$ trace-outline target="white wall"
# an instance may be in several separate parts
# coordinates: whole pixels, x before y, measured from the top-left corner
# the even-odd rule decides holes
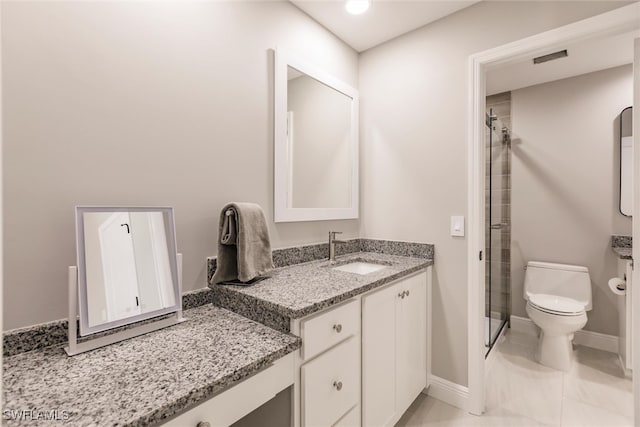
[[[536,260],[582,265],[589,268],[592,283],[593,309],[588,315],[587,330],[616,335],[618,331],[617,300],[607,286],[607,280],[617,275],[617,258],[610,247],[611,234],[631,234],[631,219],[619,214],[619,113],[632,104],[633,85],[632,66],[628,65],[512,91],[513,136],[512,141],[512,238],[511,244],[512,306],[513,314],[527,318],[523,296],[524,268],[527,261]]]
[[[466,239],[448,237],[449,215],[466,213],[466,144],[467,58],[471,54],[624,5],[617,2],[483,2],[361,54],[359,76],[357,54],[289,3],[70,2],[46,3],[6,2],[2,4],[3,120],[4,329],[61,318],[66,314],[66,267],[75,263],[73,205],[82,204],[173,205],[176,210],[178,247],[185,257],[185,291],[206,286],[205,257],[216,253],[217,215],[224,202],[234,199],[259,202],[267,213],[274,248],[325,240],[327,229],[345,230],[347,238],[357,236],[360,225],[364,237],[430,242],[436,245],[434,280],[434,373],[456,383],[467,384]],[[361,220],[273,225],[272,221],[272,65],[266,50],[278,45],[304,54],[307,59],[361,90]]]
[[[8,2],[2,3],[3,122],[4,290],[4,329],[8,329],[66,317],[67,300],[66,267],[75,264],[74,205],[158,205],[175,207],[178,248],[184,255],[184,291],[206,287],[205,257],[216,254],[218,212],[227,201],[251,201],[261,204],[268,218],[273,248],[325,241],[328,229],[345,231],[345,238],[358,236],[359,220],[288,224],[273,224],[273,166],[272,59],[267,50],[279,46],[295,52],[354,87],[358,87],[357,53],[291,4],[284,2]]]
[[[362,237],[420,241],[434,243],[436,248],[433,291],[434,351],[432,364],[434,374],[459,384],[467,384],[467,275],[466,239],[449,237],[450,215],[466,214],[467,186],[466,120],[468,55],[613,9],[625,4],[610,2],[561,2],[482,2],[361,54],[360,61],[361,126]]]

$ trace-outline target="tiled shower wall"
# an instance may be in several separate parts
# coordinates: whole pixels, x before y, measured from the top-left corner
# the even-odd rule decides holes
[[[511,133],[511,92],[506,92],[486,97],[486,111],[488,115],[491,109],[498,120],[493,122],[495,126],[493,148],[489,149],[489,128],[486,134],[486,145],[487,155],[485,188],[486,206],[485,218],[487,223],[485,239],[486,243],[486,254],[492,254],[486,257],[486,281],[485,316],[490,317],[504,319],[510,314],[510,252],[511,230],[511,150],[510,137],[503,140],[502,127],[506,127],[509,137]],[[490,160],[494,160],[491,175],[491,183],[493,191],[492,201],[490,201],[489,181],[490,173]],[[489,231],[489,221],[493,224],[502,224],[502,229]],[[492,282],[490,289],[489,276],[491,270]],[[488,213],[491,205],[491,219]],[[491,252],[489,246],[490,240],[492,245]]]

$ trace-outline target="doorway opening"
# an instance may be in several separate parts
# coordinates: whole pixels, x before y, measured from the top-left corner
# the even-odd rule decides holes
[[[479,416],[485,410],[485,362],[487,334],[486,320],[487,312],[485,286],[487,275],[487,250],[488,228],[493,224],[486,221],[488,216],[485,185],[486,171],[486,148],[484,144],[487,129],[486,102],[486,80],[487,72],[506,65],[518,63],[524,60],[564,49],[570,44],[591,40],[595,41],[604,37],[640,30],[640,4],[633,4],[612,11],[471,56],[469,62],[469,86],[468,189],[469,236],[468,245],[468,316],[468,354],[469,390],[468,411]],[[640,380],[634,377],[634,410],[636,425],[640,423]],[[640,328],[634,328],[634,347],[638,347],[640,339]],[[640,81],[639,73],[635,71],[634,84],[637,93]],[[634,295],[634,306],[640,306],[640,295]],[[639,233],[640,228],[634,223],[634,235]],[[640,168],[640,162],[636,157],[636,168]],[[640,359],[637,364],[640,370]]]

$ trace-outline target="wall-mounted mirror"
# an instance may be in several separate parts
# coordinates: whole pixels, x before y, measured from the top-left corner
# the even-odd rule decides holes
[[[276,222],[283,222],[358,218],[358,91],[352,87],[288,52],[279,49],[275,52],[274,117],[275,142],[274,181],[274,217]]]
[[[181,310],[181,299],[178,272],[173,214],[172,208],[118,207],[76,207],[76,224],[78,271],[78,291],[80,314],[80,335],[87,335]]]
[[[621,112],[619,120],[620,122],[620,200],[619,209],[621,214],[627,216],[632,216],[632,187],[633,157],[632,114],[632,107],[627,107]]]

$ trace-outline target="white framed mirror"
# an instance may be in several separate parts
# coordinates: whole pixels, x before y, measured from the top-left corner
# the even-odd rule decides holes
[[[84,336],[172,313],[181,312],[182,307],[177,256],[173,209],[168,207],[97,207],[77,206],[76,211],[77,269],[78,301],[80,316],[80,335]]]
[[[326,72],[285,50],[279,48],[274,51],[274,214],[275,222],[285,222],[348,219],[358,218],[359,212],[358,132],[358,114],[359,103],[357,90]]]

